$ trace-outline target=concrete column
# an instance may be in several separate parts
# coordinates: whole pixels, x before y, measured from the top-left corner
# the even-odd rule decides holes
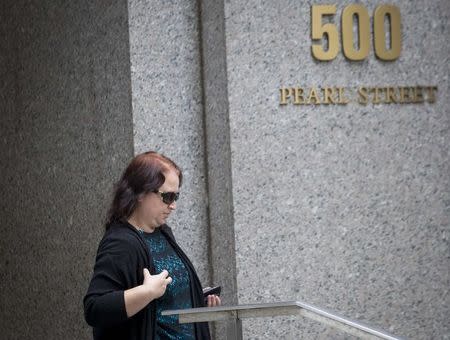
[[[149,150],[155,150],[172,158],[183,169],[184,179],[180,199],[177,203],[177,209],[168,224],[172,227],[177,240],[192,260],[203,284],[208,285],[210,280],[208,242],[208,199],[206,178],[201,77],[200,63],[198,13],[196,1],[179,0],[168,2],[163,0],[157,1],[129,0],[128,4],[130,17],[129,22],[133,117],[134,147],[136,154]]]
[[[130,87],[127,4],[123,1],[71,2],[53,1],[2,1],[0,12],[1,19],[0,50],[0,108],[1,211],[0,264],[0,333],[2,339],[89,339],[93,333],[84,320],[82,299],[87,289],[99,240],[103,232],[103,224],[113,185],[125,165],[133,155],[133,141]]]
[[[232,188],[232,175],[230,141],[229,111],[225,32],[224,9],[224,1],[200,1],[201,39],[204,116],[206,141],[206,158],[208,181],[209,217],[212,281],[214,285],[221,285],[223,290],[222,299],[228,305],[237,304],[236,262],[235,239]],[[224,338],[226,332],[225,328],[231,326],[218,322],[216,332],[217,339]]]

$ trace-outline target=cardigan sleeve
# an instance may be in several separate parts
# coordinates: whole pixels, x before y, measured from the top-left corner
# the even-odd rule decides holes
[[[101,242],[98,250],[92,278],[90,282],[88,290],[84,298],[84,313],[86,321],[91,327],[111,327],[123,322],[128,319],[126,312],[124,296],[124,290],[131,288],[137,284],[137,280],[134,269],[137,265],[137,256],[132,256],[137,252],[126,240],[118,238],[110,238],[106,237]]]

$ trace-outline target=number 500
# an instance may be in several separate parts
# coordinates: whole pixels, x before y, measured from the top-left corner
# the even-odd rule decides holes
[[[363,5],[357,4],[352,4],[347,6],[343,9],[341,18],[342,40],[343,52],[346,58],[357,61],[365,59],[368,56],[370,48],[370,19],[367,10]],[[391,61],[396,59],[400,56],[401,48],[401,23],[400,12],[397,6],[389,5],[380,5],[374,10],[373,31],[374,47],[376,56],[382,60]],[[320,44],[312,44],[312,54],[316,59],[324,61],[333,60],[337,55],[339,51],[339,42],[338,31],[336,25],[332,23],[327,23],[323,24],[322,17],[327,16],[334,16],[336,13],[336,5],[313,5],[311,8],[312,21],[311,26],[311,35],[313,41],[320,40]],[[385,16],[389,18],[390,28],[389,32],[390,40],[386,47]],[[324,50],[321,39],[326,35],[328,42],[328,49]],[[354,22],[355,18],[357,25],[357,39],[358,44],[355,44],[354,27]],[[359,44],[358,48],[354,47]]]

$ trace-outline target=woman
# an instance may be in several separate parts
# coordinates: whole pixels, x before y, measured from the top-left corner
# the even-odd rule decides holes
[[[85,317],[88,324],[93,327],[94,339],[148,340],[157,339],[210,339],[208,323],[178,324],[177,317],[160,315],[162,310],[204,307],[204,300],[201,285],[192,264],[176,242],[170,228],[165,224],[169,216],[175,209],[182,180],[182,172],[176,164],[166,157],[155,152],[146,152],[135,157],[127,167],[116,187],[112,204],[108,214],[105,234],[99,245],[93,275],[84,302]],[[210,294],[207,298],[207,306],[211,307],[220,305],[220,297]]]

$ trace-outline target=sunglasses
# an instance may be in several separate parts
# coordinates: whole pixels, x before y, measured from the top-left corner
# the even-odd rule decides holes
[[[154,192],[160,195],[162,199],[162,201],[166,204],[171,204],[179,199],[179,192],[164,192],[157,190],[154,191]]]

